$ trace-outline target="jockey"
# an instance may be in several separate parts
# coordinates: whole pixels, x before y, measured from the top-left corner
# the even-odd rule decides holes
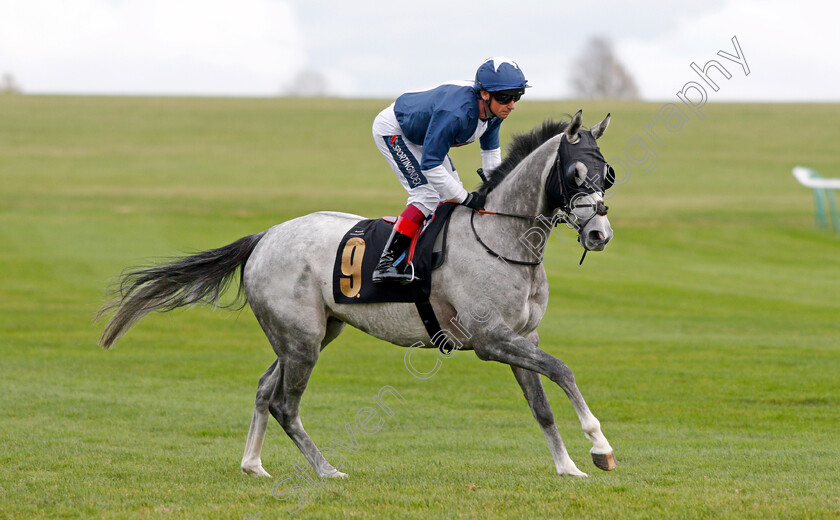
[[[373,126],[374,141],[409,195],[406,208],[399,216],[372,277],[374,283],[398,281],[406,284],[413,279],[413,274],[406,274],[399,265],[423,223],[441,202],[451,199],[476,210],[484,208],[485,195],[466,191],[448,154],[451,147],[470,143],[478,139],[480,143],[483,170],[489,172],[501,164],[499,126],[515,107],[528,85],[523,73],[515,62],[506,57],[492,57],[483,62],[477,70],[474,82],[449,82],[427,91],[405,93],[376,117]]]

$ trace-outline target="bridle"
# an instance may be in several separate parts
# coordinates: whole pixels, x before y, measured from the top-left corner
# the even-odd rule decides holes
[[[476,213],[480,214],[493,215],[544,222],[548,221],[548,230],[564,222],[571,229],[578,231],[583,228],[596,216],[607,216],[608,210],[602,199],[594,203],[582,204],[574,204],[575,199],[578,194],[569,196],[570,191],[561,172],[562,167],[560,153],[558,148],[557,158],[551,172],[546,179],[544,190],[549,199],[549,203],[558,209],[550,220],[541,215],[526,215],[473,209],[470,218],[470,225],[476,239],[490,255],[516,265],[534,266],[543,263],[543,259],[536,261],[527,261],[508,258],[496,252],[481,239],[475,227],[474,220]],[[572,211],[579,208],[592,208],[592,215],[582,222]],[[548,186],[557,185],[560,189],[560,198],[555,197]],[[588,250],[580,240],[579,234],[578,239],[585,251],[578,265],[582,265]],[[479,173],[483,178],[483,174]]]

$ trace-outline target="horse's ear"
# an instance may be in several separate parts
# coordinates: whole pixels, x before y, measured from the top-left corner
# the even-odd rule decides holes
[[[610,114],[608,113],[606,117],[600,122],[594,126],[590,130],[592,135],[596,140],[603,136],[610,122]]]
[[[577,135],[582,125],[582,110],[579,110],[572,118],[568,126],[566,127],[565,132],[570,143],[576,143],[579,139]]]

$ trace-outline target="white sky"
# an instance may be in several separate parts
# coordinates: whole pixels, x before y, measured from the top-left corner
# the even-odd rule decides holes
[[[687,6],[659,0],[632,0],[623,2],[539,0],[456,2],[449,0],[398,1],[362,0],[0,0],[0,74],[10,73],[26,93],[278,96],[301,70],[315,70],[327,79],[329,94],[348,97],[387,97],[454,79],[471,79],[477,66],[488,56],[503,55],[517,59],[533,87],[528,93],[529,98],[556,99],[571,95],[568,79],[573,61],[589,35],[609,35],[621,60],[635,78],[645,100],[671,100],[686,82],[699,80],[689,66],[692,61],[701,66],[715,58],[733,75],[730,80],[719,78],[720,92],[709,92],[709,100],[840,101],[840,3],[814,0],[712,0]],[[751,72],[749,76],[736,64],[715,55],[720,49],[734,55],[731,37],[736,35]]]

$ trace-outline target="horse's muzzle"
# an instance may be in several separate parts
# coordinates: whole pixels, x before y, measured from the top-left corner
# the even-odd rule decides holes
[[[593,251],[602,251],[610,240],[611,237],[607,236],[603,231],[599,230],[590,230],[586,238],[586,248]]]

